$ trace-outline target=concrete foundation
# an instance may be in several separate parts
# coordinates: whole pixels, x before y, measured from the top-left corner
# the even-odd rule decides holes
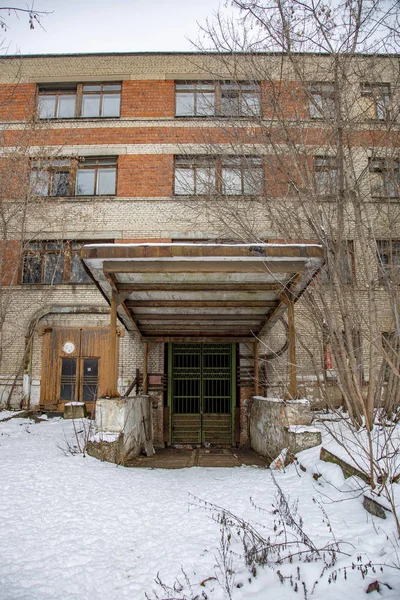
[[[145,395],[126,398],[110,398],[98,400],[96,406],[95,433],[89,441],[87,447],[88,454],[105,461],[123,464],[128,460],[140,455],[143,451],[148,456],[154,454],[153,443],[153,430],[152,407],[150,397]]]
[[[253,397],[250,415],[250,443],[252,448],[261,455],[274,459],[285,447],[292,454],[320,444],[322,439],[319,431],[311,427],[313,418],[309,401],[305,399],[284,401],[276,398]]]

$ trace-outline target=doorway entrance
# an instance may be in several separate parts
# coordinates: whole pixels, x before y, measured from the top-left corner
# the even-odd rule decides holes
[[[54,410],[63,411],[65,402],[84,402],[89,412],[93,407],[96,400],[106,388],[107,384],[106,376],[109,360],[109,342],[110,332],[109,327],[53,327],[46,330],[44,334],[42,358],[41,397],[40,405],[51,406]]]
[[[171,444],[209,444],[225,446],[231,446],[233,438],[233,418],[236,401],[236,349],[235,344],[227,343],[220,344],[190,343],[184,344],[170,342],[168,352],[168,400],[171,418]]]

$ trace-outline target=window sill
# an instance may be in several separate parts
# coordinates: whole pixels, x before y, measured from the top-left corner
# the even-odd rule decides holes
[[[261,192],[257,194],[222,194],[224,193],[206,194],[173,194],[173,199],[191,199],[195,200],[197,199],[202,200],[206,199],[211,201],[213,200],[217,200],[222,198],[227,199],[259,199],[263,196],[264,192]]]
[[[38,117],[39,122],[63,122],[84,121],[98,121],[111,120],[120,119],[121,115],[116,116],[91,117],[76,116],[72,117],[56,117],[44,118]]]
[[[58,201],[60,200],[68,202],[69,201],[78,201],[82,200],[85,201],[89,201],[95,199],[99,199],[114,200],[118,196],[114,195],[86,195],[64,196],[34,196],[34,199],[37,200]]]
[[[43,289],[44,290],[48,290],[49,288],[66,287],[72,287],[79,286],[81,289],[85,286],[92,288],[94,284],[91,282],[65,282],[49,284],[41,283],[19,283],[12,287],[27,288],[33,288],[37,290]]]
[[[207,120],[226,119],[261,119],[263,118],[261,114],[257,115],[219,115],[214,115],[175,115],[175,119],[180,119],[187,120],[192,119],[204,120],[209,119]]]

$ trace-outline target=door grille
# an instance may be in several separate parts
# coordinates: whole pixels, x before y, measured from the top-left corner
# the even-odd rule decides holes
[[[232,439],[232,404],[234,400],[234,346],[230,344],[199,344],[171,344],[169,356],[170,364],[170,399],[172,411],[172,434],[171,439],[173,444],[193,444],[206,443],[222,445],[231,445]]]

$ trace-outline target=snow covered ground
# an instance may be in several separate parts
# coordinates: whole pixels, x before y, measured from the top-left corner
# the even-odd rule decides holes
[[[400,547],[396,538],[394,519],[389,515],[386,521],[371,517],[362,507],[362,497],[347,499],[353,480],[344,480],[339,467],[319,461],[319,448],[302,452],[300,460],[306,471],[293,464],[284,472],[275,473],[276,481],[291,501],[298,499],[305,531],[315,544],[322,546],[333,539],[329,524],[336,539],[343,542],[342,549],[349,555],[340,555],[334,567],[326,569],[320,579],[324,561],[280,565],[274,568],[258,568],[256,577],[251,576],[241,556],[242,546],[233,539],[233,577],[230,591],[224,590],[224,579],[219,568],[220,527],[191,495],[219,505],[254,523],[265,537],[272,535],[277,516],[270,513],[276,501],[276,490],[270,470],[246,467],[228,469],[198,468],[174,470],[128,469],[66,452],[69,443],[74,443],[73,423],[54,418],[38,423],[20,418],[0,422],[0,600],[7,600],[117,600],[121,599],[144,600],[146,592],[151,599],[158,597],[226,599],[247,600],[304,598],[304,582],[307,590],[306,597],[318,600],[400,598]],[[183,580],[182,568],[193,585],[192,594],[186,586],[180,593],[168,596],[154,583],[158,572],[164,583],[172,585],[177,577]],[[368,570],[363,579],[360,569],[351,566],[370,561],[377,566]],[[380,580],[380,591],[365,595],[368,584]],[[292,586],[288,578],[281,584],[278,569],[283,577],[293,575]],[[316,481],[311,474],[317,471],[323,475]],[[320,501],[329,520],[321,514]],[[314,581],[319,581],[312,593]]]

